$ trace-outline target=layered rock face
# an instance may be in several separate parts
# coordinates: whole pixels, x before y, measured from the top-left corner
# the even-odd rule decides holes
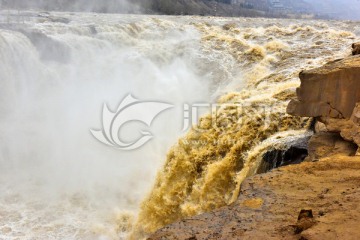
[[[331,62],[320,68],[301,72],[300,75],[301,83],[301,87],[297,89],[298,100],[293,100],[288,107],[288,113],[293,115],[302,116],[327,118],[328,117],[340,119],[349,119],[351,116],[357,102],[360,102],[360,55],[332,62]]]
[[[306,117],[315,117],[319,121],[325,124],[325,131],[339,133],[345,140],[354,142],[360,147],[360,55],[357,55],[343,59],[331,62],[322,67],[307,71],[300,72],[301,86],[297,90],[298,100],[291,101],[287,110],[289,114]]]

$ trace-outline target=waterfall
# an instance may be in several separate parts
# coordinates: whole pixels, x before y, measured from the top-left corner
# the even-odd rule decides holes
[[[19,237],[46,239],[125,239],[130,232],[137,239],[171,222],[231,203],[237,196],[242,180],[255,173],[263,153],[280,139],[305,133],[301,130],[307,123],[307,119],[294,118],[285,114],[285,108],[299,82],[296,77],[300,69],[317,66],[329,60],[343,55],[344,50],[353,39],[356,25],[344,22],[297,21],[281,20],[154,16],[80,13],[15,12],[1,12],[0,25],[0,188],[0,238]],[[101,129],[104,104],[114,113],[128,94],[141,101],[152,101],[165,103],[174,106],[157,117],[150,127],[138,122],[128,124],[121,131],[121,137],[130,142],[139,138],[142,131],[150,131],[154,138],[140,148],[132,151],[124,151],[105,145],[92,136],[90,129]],[[215,115],[210,108],[201,109],[203,114],[198,126],[183,132],[186,106],[193,106],[201,103],[221,105]],[[214,115],[217,119],[216,124],[212,123]]]

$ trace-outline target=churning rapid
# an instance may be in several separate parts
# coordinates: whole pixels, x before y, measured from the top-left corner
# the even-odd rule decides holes
[[[359,24],[348,22],[202,17],[156,16],[2,11],[0,18],[0,239],[139,239],[165,225],[180,219],[229,204],[237,198],[242,180],[258,171],[264,152],[276,146],[280,147],[284,138],[310,134],[303,130],[309,121],[284,114],[286,106],[299,84],[297,76],[301,69],[314,67],[343,56],[348,46],[360,32]],[[150,128],[154,138],[140,149],[126,152],[104,145],[91,135],[90,129],[101,129],[102,110],[105,103],[114,111],[128,93],[142,101],[161,101],[175,106],[159,116]],[[211,103],[221,103],[218,110],[202,109],[209,114],[200,119],[197,126],[187,132],[182,132],[184,121],[184,104]],[[124,139],[131,141],[140,137],[140,130],[147,129],[143,124],[130,124],[120,132]]]

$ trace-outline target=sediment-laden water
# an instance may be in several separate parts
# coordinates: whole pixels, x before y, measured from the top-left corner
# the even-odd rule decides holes
[[[309,119],[295,118],[285,114],[286,105],[295,93],[295,88],[299,85],[298,74],[302,69],[311,68],[350,54],[349,46],[360,32],[359,24],[349,22],[203,17],[156,16],[2,11],[0,18],[0,239],[139,239],[171,222],[231,203],[237,198],[241,182],[248,176],[255,174],[265,151],[281,144],[281,139],[309,134],[305,131]],[[126,152],[102,144],[91,135],[90,129],[100,129],[104,102],[115,111],[123,98],[130,93],[139,100],[167,102],[175,107],[160,115],[150,128],[154,138],[140,149]],[[184,132],[184,104],[192,106],[199,103],[219,103],[218,108],[200,120],[198,126]],[[140,130],[149,128],[140,124],[130,125],[121,132],[123,138],[131,141],[140,137]],[[212,109],[204,107],[201,112],[210,113]]]

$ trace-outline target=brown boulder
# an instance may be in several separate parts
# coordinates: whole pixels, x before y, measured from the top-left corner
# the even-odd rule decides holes
[[[288,107],[287,112],[292,115],[312,117],[328,117],[342,119],[349,119],[357,102],[360,102],[360,55],[344,59],[331,62],[319,68],[311,70],[304,71],[300,73],[301,85],[297,90],[298,100],[291,101]]]
[[[298,99],[290,102],[287,109],[288,114],[306,117],[316,117],[318,121],[326,125],[316,125],[322,128],[317,130],[339,133],[344,140],[354,142],[360,147],[360,55],[354,56],[328,63],[322,67],[307,71],[300,72],[301,86],[297,90],[297,95]]]
[[[353,55],[357,55],[360,54],[360,42],[352,44],[352,53]]]

